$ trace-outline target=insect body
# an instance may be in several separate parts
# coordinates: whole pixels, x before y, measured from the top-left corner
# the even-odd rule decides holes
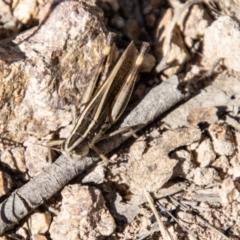
[[[95,147],[95,143],[102,137],[107,129],[119,119],[126,107],[128,103],[141,65],[148,48],[148,43],[143,43],[139,54],[133,42],[131,42],[118,61],[106,79],[98,89],[94,92],[93,96],[77,120],[75,126],[67,139],[63,142],[61,151],[69,160],[80,160],[88,154],[90,147],[102,156],[100,151]],[[104,51],[105,59],[107,55],[111,56],[111,46],[113,42],[113,34],[109,33],[107,45]],[[104,63],[102,60],[99,67],[98,77]]]

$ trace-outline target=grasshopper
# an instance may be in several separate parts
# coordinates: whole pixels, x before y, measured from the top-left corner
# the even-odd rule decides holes
[[[99,149],[94,146],[104,135],[107,129],[109,129],[120,117],[124,111],[129,101],[135,84],[140,67],[144,59],[144,57],[148,49],[148,43],[143,43],[139,54],[133,42],[131,42],[109,74],[105,74],[106,79],[101,79],[102,85],[96,88],[97,80],[95,80],[91,83],[91,87],[87,91],[89,95],[94,95],[89,101],[77,120],[73,129],[67,139],[61,144],[61,151],[64,156],[70,160],[74,160],[75,161],[80,160],[88,154],[90,148],[99,154],[101,158],[106,159]],[[100,62],[95,79],[99,79],[100,73],[102,72],[104,64],[108,66],[112,55],[111,51],[114,39],[114,35],[110,33],[107,38],[107,44],[103,51],[104,59]]]

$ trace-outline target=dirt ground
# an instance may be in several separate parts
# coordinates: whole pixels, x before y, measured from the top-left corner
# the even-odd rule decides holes
[[[3,234],[0,239],[71,240],[86,239],[164,239],[202,239],[239,239],[240,229],[240,127],[239,123],[240,89],[240,2],[236,0],[191,0],[186,2],[177,0],[103,0],[98,2],[94,0],[20,1],[0,1],[0,135],[0,178],[1,222],[5,222],[7,227],[0,228]],[[15,209],[10,205],[7,213],[3,212],[4,204],[12,194],[50,167],[62,153],[50,142],[68,138],[79,112],[92,101],[84,99],[88,88],[97,76],[98,67],[104,56],[108,32],[115,32],[115,51],[110,64],[105,66],[101,76],[115,65],[118,57],[133,39],[138,50],[145,41],[150,46],[143,63],[128,106],[125,111],[129,113],[155,87],[162,84],[166,105],[171,97],[178,98],[165,109],[163,114],[135,131],[131,125],[128,131],[132,137],[108,155],[108,162],[89,164],[89,168],[66,184],[61,184],[55,179],[47,179],[59,183],[58,190],[52,190],[51,198],[44,198],[36,205],[36,209],[27,208],[30,204],[26,196],[21,196],[23,204]],[[168,96],[163,87],[178,80],[176,89],[182,97]],[[152,102],[148,108],[147,116],[165,103]],[[15,222],[7,222],[9,212],[15,217]],[[29,214],[22,214],[24,206]],[[145,113],[141,112],[135,118],[140,118]],[[46,191],[50,191],[47,186],[42,186]],[[33,194],[34,190],[29,190],[29,195]]]

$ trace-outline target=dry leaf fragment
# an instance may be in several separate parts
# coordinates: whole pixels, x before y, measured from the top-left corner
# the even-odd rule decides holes
[[[173,30],[172,36],[172,40],[168,57],[166,60],[168,65],[175,65],[168,69],[163,72],[168,76],[172,76],[174,74],[175,74],[181,70],[184,64],[190,57],[188,52],[186,48],[180,31],[177,25]],[[155,53],[158,58],[159,62],[167,53],[168,47],[168,41],[167,36],[169,27],[172,21],[173,15],[173,11],[169,8],[164,15],[159,21],[155,35],[155,50],[154,48]]]

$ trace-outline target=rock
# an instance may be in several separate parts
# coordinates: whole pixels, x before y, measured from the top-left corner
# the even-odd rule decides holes
[[[213,20],[209,15],[206,10],[201,4],[196,4],[191,7],[191,9],[186,10],[181,16],[177,23],[184,37],[184,40],[187,46],[187,47],[192,48],[195,41],[200,39],[204,36],[204,32],[207,27],[211,24]]]
[[[156,58],[151,54],[147,53],[144,58],[144,60],[140,69],[141,72],[151,72],[151,71],[155,65],[156,63]]]
[[[225,156],[220,156],[220,157],[216,159],[217,160],[210,165],[216,168],[216,169],[220,169],[223,173],[227,173],[230,168],[230,166],[228,158]]]
[[[50,226],[51,220],[51,214],[46,212],[47,213],[43,213],[41,212],[35,211],[30,217],[28,221],[29,223],[31,234],[35,235],[40,234],[45,234],[48,230]],[[42,239],[40,238],[35,238],[38,239]]]
[[[60,240],[71,239],[77,240],[79,239],[83,240],[92,239],[99,239],[103,238],[112,234],[116,226],[114,220],[105,206],[105,202],[99,190],[93,187],[81,186],[76,184],[65,187],[62,191],[62,202],[61,209],[58,215],[54,219],[49,231],[52,239],[56,239]]]
[[[32,235],[31,238],[31,240],[46,240],[48,239],[44,236],[39,234],[35,234],[37,235]]]
[[[235,149],[234,137],[230,129],[227,125],[219,124],[211,124],[209,128],[209,132],[211,136],[215,152],[220,155],[230,156],[234,153]]]
[[[230,70],[231,69],[236,71],[240,71],[240,45],[238,44],[240,37],[239,24],[228,16],[221,16],[210,26],[205,30],[203,46],[203,54],[207,59],[209,63],[213,64],[217,59],[222,58],[225,66]]]
[[[217,171],[215,169],[211,168],[197,168],[192,171],[193,180],[195,184],[201,186],[208,185],[214,182],[214,180],[217,175]]]
[[[200,167],[205,167],[209,165],[215,160],[216,156],[215,152],[213,150],[212,144],[209,138],[206,138],[201,142],[196,150],[197,156],[196,160],[200,165]]]

